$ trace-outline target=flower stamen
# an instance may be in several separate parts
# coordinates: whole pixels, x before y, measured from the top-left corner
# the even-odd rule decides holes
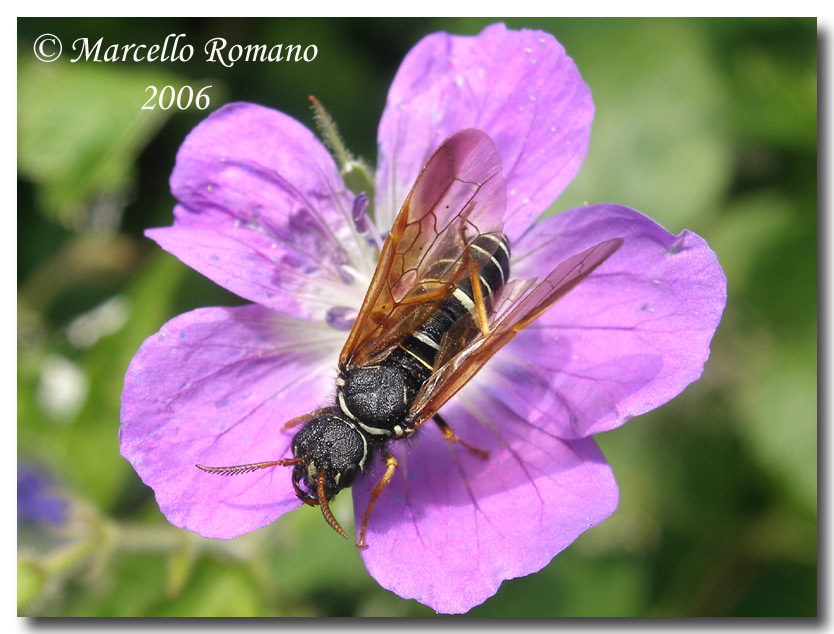
[[[325,319],[327,325],[336,330],[346,331],[351,329],[358,313],[356,308],[345,306],[333,306],[326,312]]]
[[[370,203],[368,196],[363,190],[355,197],[352,209],[352,218],[357,231],[361,234],[367,234],[380,252],[382,250],[383,240],[376,226],[370,217],[369,211]]]

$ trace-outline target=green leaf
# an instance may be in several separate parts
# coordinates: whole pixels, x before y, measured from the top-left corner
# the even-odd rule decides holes
[[[636,208],[658,220],[673,232],[686,228],[697,229],[705,210],[714,210],[732,175],[732,149],[726,137],[726,89],[710,60],[709,42],[697,22],[677,20],[595,20],[577,25],[561,40],[580,69],[592,92],[596,110],[588,154],[576,180],[556,203],[555,210],[561,210],[588,203],[616,202]]]
[[[24,559],[18,559],[17,566],[17,603],[18,611],[24,610],[30,604],[41,596],[46,587],[46,580],[44,572],[38,565],[31,561]]]
[[[72,64],[60,61],[48,64],[36,61],[32,56],[20,54],[18,58],[18,167],[19,174],[35,183],[40,206],[48,217],[68,227],[77,227],[87,220],[90,207],[98,202],[124,198],[134,180],[135,159],[172,111],[159,109],[143,111],[142,107],[148,97],[144,90],[150,85],[161,87],[171,85],[178,89],[183,81],[165,72],[114,68],[98,64]]]
[[[775,482],[806,511],[815,516],[817,505],[817,343],[815,332],[809,332],[804,340],[789,343],[761,341],[758,353],[753,352],[746,365],[748,371],[744,373],[743,390],[738,397],[745,414],[739,421],[746,440],[759,461],[767,467]]]
[[[60,615],[72,617],[143,617],[165,600],[164,589],[164,556],[160,555],[121,553],[117,556],[111,557],[107,569],[97,576],[91,577],[81,577],[68,584],[67,592]]]
[[[187,269],[171,256],[157,252],[151,257],[126,293],[129,315],[127,323],[120,331],[99,341],[82,360],[90,385],[89,397],[75,421],[68,427],[66,442],[67,459],[76,477],[76,483],[85,495],[106,507],[113,503],[123,483],[118,474],[128,474],[129,465],[119,454],[118,435],[121,395],[125,373],[132,357],[144,340],[155,332],[171,315],[171,306]],[[95,456],[94,464],[90,464],[90,456]],[[109,477],[100,477],[105,472]]]
[[[731,60],[732,65],[734,98],[738,105],[733,110],[734,124],[739,134],[758,143],[771,143],[780,147],[815,148],[817,143],[817,78],[816,65],[809,65],[803,60],[790,59],[771,49],[748,47],[738,52]],[[807,25],[811,27],[806,36],[805,44],[815,42],[816,25]]]
[[[200,566],[192,582],[176,597],[163,603],[148,616],[172,617],[250,617],[267,616],[259,588],[252,578],[241,566],[220,564],[213,561],[208,561]]]

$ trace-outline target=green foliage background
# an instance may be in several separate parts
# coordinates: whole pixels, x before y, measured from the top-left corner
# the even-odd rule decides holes
[[[335,117],[350,149],[374,162],[376,129],[390,82],[403,56],[423,35],[438,30],[473,35],[490,21],[479,19],[18,19],[18,458],[51,473],[57,492],[70,500],[71,518],[60,530],[18,525],[18,602],[20,614],[62,616],[430,615],[431,610],[381,589],[366,573],[356,550],[338,539],[315,512],[298,511],[253,534],[227,542],[207,540],[169,526],[128,463],[118,453],[119,400],[125,368],[141,342],[170,318],[193,307],[242,303],[142,238],[142,229],[171,224],[172,199],[167,184],[178,146],[206,111],[142,111],[147,85],[213,85],[211,110],[231,100],[254,101],[283,111],[312,126],[307,96],[316,95]],[[817,613],[817,25],[814,19],[509,19],[508,26],[541,28],[554,34],[576,61],[595,98],[596,116],[586,164],[552,212],[589,202],[620,202],[646,212],[675,233],[687,227],[705,237],[717,253],[729,280],[729,300],[703,378],[670,404],[597,438],[621,485],[621,504],[614,516],[582,536],[538,575],[505,582],[496,596],[470,612],[471,616],[805,616]],[[189,64],[67,64],[69,43],[80,36],[112,43],[161,43],[168,33],[185,33],[197,51]],[[202,42],[219,35],[234,43],[314,43],[319,55],[312,64],[238,64],[229,69],[203,61]],[[46,31],[65,42],[64,60],[47,65],[33,59],[32,42]],[[104,304],[91,329],[77,318]],[[342,495],[335,511],[348,516],[349,495]]]

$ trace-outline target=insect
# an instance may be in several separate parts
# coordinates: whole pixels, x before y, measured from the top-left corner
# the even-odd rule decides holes
[[[374,486],[359,529],[358,547],[366,547],[365,533],[375,504],[395,474],[398,462],[388,449],[389,443],[411,436],[432,419],[447,440],[458,443],[485,459],[488,453],[460,439],[438,412],[498,350],[595,270],[623,244],[622,238],[608,239],[558,264],[543,280],[510,280],[510,244],[502,229],[506,204],[506,187],[498,151],[486,132],[466,128],[445,140],[427,162],[408,195],[381,250],[377,267],[362,305],[339,357],[334,404],[284,424],[284,428],[301,424],[291,443],[292,457],[242,465],[215,467],[195,465],[206,472],[234,475],[277,466],[293,466],[291,481],[299,500],[320,508],[326,521],[340,536],[348,537],[330,511],[329,503],[340,490],[348,487],[379,458],[385,459],[386,472]]]

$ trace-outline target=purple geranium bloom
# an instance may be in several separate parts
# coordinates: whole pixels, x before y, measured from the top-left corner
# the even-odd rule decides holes
[[[68,514],[68,501],[63,495],[59,493],[52,478],[45,471],[25,463],[18,465],[17,476],[17,522],[33,525],[43,524],[56,526],[65,522]]]
[[[473,38],[438,33],[426,37],[407,55],[391,87],[379,129],[379,154],[373,203],[375,229],[385,235],[426,160],[442,141],[463,128],[480,128],[492,138],[499,152],[506,184],[505,231],[513,247],[512,277],[542,279],[561,261],[609,238],[624,238],[624,245],[589,277],[505,347],[441,411],[457,435],[489,453],[488,461],[446,440],[435,426],[426,424],[415,440],[388,443],[400,465],[372,514],[362,555],[369,572],[387,589],[447,613],[464,612],[493,595],[503,580],[537,572],[581,533],[610,515],[618,504],[617,482],[592,437],[670,400],[700,376],[726,300],[726,280],[713,252],[701,238],[687,231],[674,236],[646,216],[618,204],[602,204],[570,210],[533,224],[574,177],[586,153],[593,111],[590,92],[574,64],[551,34],[492,26]],[[204,308],[176,317],[143,344],[128,369],[122,403],[121,450],[155,494],[162,511],[172,523],[207,537],[232,538],[267,524],[301,504],[291,484],[291,468],[278,467],[229,478],[203,473],[193,465],[235,465],[289,457],[293,433],[280,430],[285,421],[332,403],[338,355],[374,270],[379,248],[356,220],[367,200],[347,190],[331,155],[307,128],[282,113],[250,104],[231,104],[212,114],[189,135],[180,150],[170,184],[177,201],[174,226],[147,231],[149,236],[185,263],[254,304],[232,308]],[[379,461],[352,486],[357,527],[385,465]]]

